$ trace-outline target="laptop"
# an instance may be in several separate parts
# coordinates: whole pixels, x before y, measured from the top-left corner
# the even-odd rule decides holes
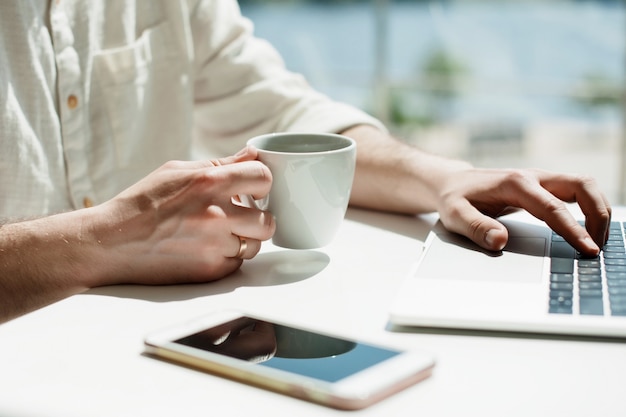
[[[448,231],[438,222],[427,236],[421,256],[403,283],[390,307],[390,323],[396,326],[532,333],[626,338],[626,253],[624,247],[624,230],[626,218],[618,219],[614,210],[610,239],[598,258],[590,259],[582,257],[561,237],[553,232],[542,222],[523,210],[500,219],[509,231],[509,242],[501,252],[488,252],[466,238]],[[583,218],[578,211],[577,218]]]

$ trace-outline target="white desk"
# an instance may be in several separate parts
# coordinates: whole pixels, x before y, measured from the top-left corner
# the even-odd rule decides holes
[[[386,309],[396,289],[417,255],[434,217],[416,218],[383,214],[351,209],[336,241],[322,250],[302,252],[281,250],[267,243],[258,258],[246,262],[241,271],[222,281],[201,285],[158,287],[122,286],[103,288],[70,298],[0,326],[0,417],[169,416],[327,416],[345,413],[143,356],[143,335],[153,330],[225,307],[240,308],[346,334],[434,352],[438,362],[432,377],[374,406],[349,415],[378,416],[604,416],[626,416],[626,343],[499,337],[491,335],[388,331]]]

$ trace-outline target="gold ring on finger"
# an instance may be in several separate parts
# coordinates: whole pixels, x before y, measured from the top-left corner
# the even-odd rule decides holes
[[[243,259],[244,255],[248,245],[246,239],[240,236],[238,236],[239,240],[239,249],[237,255],[234,257],[241,259]]]

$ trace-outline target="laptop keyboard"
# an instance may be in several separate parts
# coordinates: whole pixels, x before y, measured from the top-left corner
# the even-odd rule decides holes
[[[610,228],[610,235],[608,241],[598,257],[593,258],[583,257],[560,236],[553,232],[550,256],[551,262],[549,312],[557,314],[570,314],[620,316],[626,316],[626,252],[624,244],[624,230],[626,223],[612,222]]]

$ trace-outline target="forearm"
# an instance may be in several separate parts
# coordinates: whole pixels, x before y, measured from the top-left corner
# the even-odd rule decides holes
[[[86,265],[88,243],[84,235],[84,211],[76,211],[34,220],[6,224],[0,227],[0,323],[87,289],[90,277]]]
[[[444,180],[451,172],[467,169],[471,167],[468,163],[428,154],[414,147],[404,143],[373,127],[362,125],[341,132],[357,141],[357,165],[351,198],[351,205],[373,209],[413,214],[437,211],[439,202],[439,191]]]
[[[268,168],[256,160],[256,151],[247,147],[243,153],[213,161],[173,161],[165,164],[112,199],[97,206],[30,221],[8,224],[0,228],[0,323],[19,315],[96,286],[133,283],[148,285],[205,282],[222,278],[239,268],[244,259],[251,259],[260,250],[261,242],[272,237],[275,229],[274,219],[265,212],[242,207],[232,202],[233,195],[267,195],[271,187],[271,174]],[[247,240],[246,252],[240,254],[241,237]]]
[[[0,230],[0,322],[8,320],[84,290],[88,287],[81,281],[76,264],[80,259],[81,234],[79,226],[73,224],[76,213],[69,213],[61,215],[4,225]]]

